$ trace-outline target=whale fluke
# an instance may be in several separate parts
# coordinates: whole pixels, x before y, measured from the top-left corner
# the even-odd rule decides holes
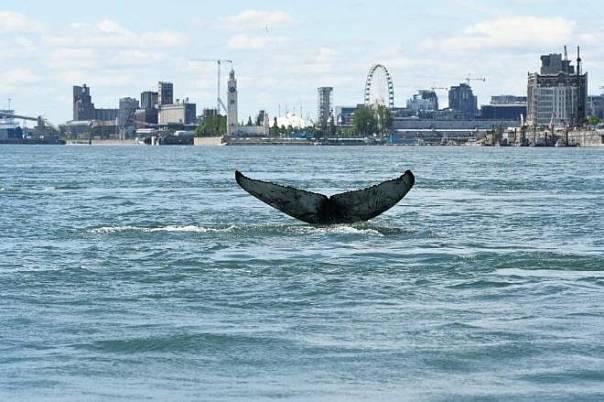
[[[235,177],[238,184],[246,191],[255,197],[290,216],[311,224],[327,224],[350,223],[369,220],[379,215],[392,207],[402,199],[416,182],[413,173],[408,170],[401,176],[364,189],[336,194],[329,197],[321,194],[249,178],[236,170]]]

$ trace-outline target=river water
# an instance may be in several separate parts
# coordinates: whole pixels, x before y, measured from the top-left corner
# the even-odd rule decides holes
[[[604,400],[604,150],[449,147],[271,147],[0,146],[0,400],[172,400],[245,401],[249,400],[342,401],[600,401]],[[330,194],[371,185],[412,169],[417,184],[397,206],[366,224],[314,227],[292,219],[248,195],[233,181],[236,168],[253,177]]]

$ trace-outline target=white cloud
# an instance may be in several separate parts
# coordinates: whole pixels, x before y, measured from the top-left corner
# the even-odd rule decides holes
[[[238,34],[233,36],[228,40],[227,45],[228,49],[261,49],[269,45],[285,43],[288,40],[284,37],[280,37],[258,36],[243,34]]]
[[[241,30],[252,29],[261,29],[290,24],[294,20],[288,13],[281,11],[246,10],[234,15],[222,18],[219,21],[219,26],[231,29]]]
[[[23,33],[38,32],[43,30],[44,25],[19,13],[11,11],[0,11],[0,31],[18,33]]]
[[[11,89],[28,85],[39,83],[41,81],[41,77],[40,77],[28,69],[11,69],[0,74],[0,88],[7,89]]]
[[[486,49],[542,49],[552,47],[557,47],[572,40],[576,27],[576,23],[561,17],[550,18],[532,17],[508,17],[484,21],[467,27],[461,34],[447,38],[438,40],[429,37],[420,44],[420,49],[427,51],[448,51],[455,52],[478,51]]]
[[[182,46],[188,42],[188,38],[181,33],[169,31],[150,32],[136,33],[129,30],[112,20],[103,20],[95,25],[91,25],[79,23],[71,24],[66,31],[60,34],[44,35],[43,40],[46,46],[57,47],[86,48],[169,48]]]

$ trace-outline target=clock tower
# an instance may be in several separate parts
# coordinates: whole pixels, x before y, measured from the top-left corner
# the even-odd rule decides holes
[[[237,104],[237,83],[234,70],[232,69],[229,74],[228,86],[227,103],[227,136],[232,136],[237,135],[238,129]]]

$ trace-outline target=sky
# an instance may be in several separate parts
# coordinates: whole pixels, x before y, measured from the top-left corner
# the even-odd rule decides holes
[[[479,1],[475,0],[417,1],[376,0],[286,1],[154,1],[26,1],[1,0],[0,12],[0,108],[5,108],[10,97],[17,113],[34,116],[42,115],[57,125],[72,118],[72,85],[88,84],[96,107],[117,108],[119,98],[128,96],[138,98],[143,90],[157,90],[157,81],[173,81],[175,98],[188,98],[197,104],[197,111],[216,105],[216,65],[195,60],[220,58],[232,60],[238,79],[240,121],[256,115],[259,109],[266,109],[271,117],[289,110],[315,119],[317,111],[317,86],[333,86],[334,105],[355,105],[362,102],[367,71],[375,63],[385,64],[393,78],[396,106],[405,106],[406,100],[420,89],[457,85],[468,76],[487,80],[470,82],[481,104],[489,103],[490,96],[501,94],[526,95],[527,73],[539,70],[541,54],[560,53],[566,43],[572,59],[576,58],[576,46],[580,44],[584,70],[589,72],[589,94],[599,94],[604,83],[604,6],[601,1],[515,0]],[[441,106],[446,105],[446,91],[437,90]],[[222,88],[226,88],[227,75],[224,70]]]

